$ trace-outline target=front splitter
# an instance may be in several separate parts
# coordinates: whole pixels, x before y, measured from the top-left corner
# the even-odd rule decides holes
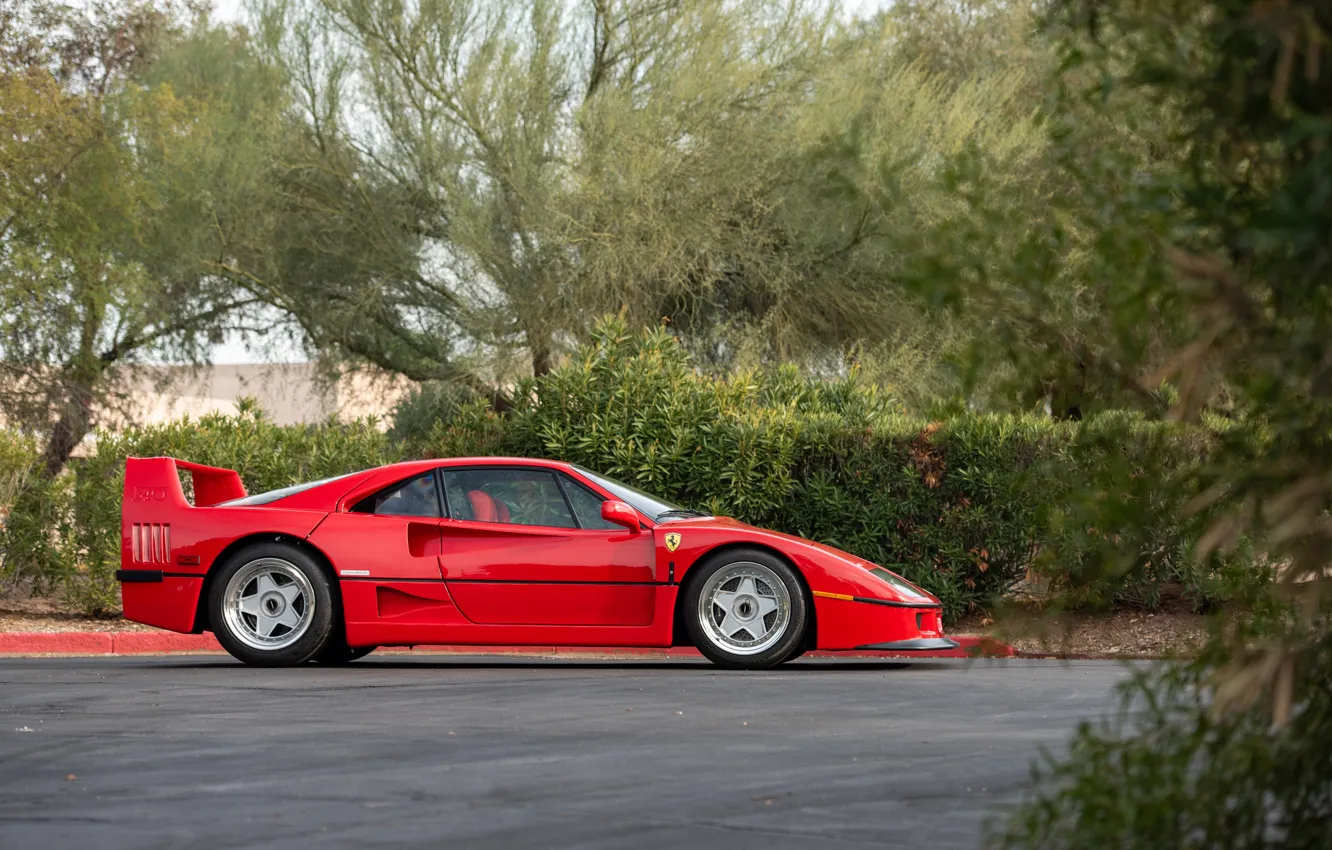
[[[856,646],[855,650],[898,651],[935,651],[956,649],[960,646],[959,642],[946,638],[919,638],[913,639]]]

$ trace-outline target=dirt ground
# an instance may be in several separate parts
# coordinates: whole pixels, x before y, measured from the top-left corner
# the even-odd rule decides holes
[[[56,600],[39,598],[26,598],[9,595],[0,595],[0,632],[42,632],[96,631],[101,632],[124,631],[157,631],[154,627],[146,626],[128,621],[120,617],[94,618],[71,612]]]
[[[1208,637],[1207,617],[1187,610],[1119,611],[1107,614],[1068,612],[1045,614],[1033,607],[1012,609],[995,619],[977,616],[964,618],[950,630],[956,634],[988,634],[1013,645],[1024,654],[1048,654],[1078,657],[1113,658],[1143,658],[1188,657],[1195,653]]]
[[[1184,610],[1148,612],[1142,611],[1121,611],[1106,615],[1072,613],[1044,616],[1036,608],[1015,608],[995,618],[967,616],[948,631],[961,635],[990,635],[1014,645],[1025,654],[1032,653],[1082,657],[1147,658],[1189,656],[1207,637],[1206,617]],[[56,600],[0,596],[0,632],[135,631],[156,631],[151,627],[131,622],[119,617],[93,618],[70,612]]]

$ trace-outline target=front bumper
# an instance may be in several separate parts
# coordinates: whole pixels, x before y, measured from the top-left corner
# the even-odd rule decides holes
[[[938,638],[919,638],[861,645],[854,648],[858,650],[897,651],[935,651],[955,649],[961,645],[957,642],[947,638],[940,637]]]
[[[956,648],[956,643],[944,637],[941,620],[941,607],[936,604],[895,602],[814,591],[818,649],[839,651],[870,648],[894,651],[936,651]]]

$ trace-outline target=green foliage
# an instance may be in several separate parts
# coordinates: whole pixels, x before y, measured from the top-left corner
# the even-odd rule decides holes
[[[987,352],[1018,366],[1017,375],[1041,377],[1056,409],[1079,396],[1170,412],[1182,421],[1229,420],[1212,433],[1204,464],[1191,476],[1193,497],[1181,503],[1116,472],[1121,490],[1104,493],[1096,480],[1060,498],[1061,510],[1095,516],[1101,544],[1072,566],[1088,586],[1122,586],[1124,558],[1175,550],[1175,536],[1158,537],[1162,510],[1174,511],[1199,564],[1221,564],[1207,579],[1251,599],[1255,583],[1276,574],[1276,592],[1293,601],[1285,616],[1261,619],[1261,630],[1220,630],[1197,666],[1149,676],[1133,693],[1148,710],[1140,724],[1085,728],[1067,761],[1051,766],[1032,801],[1018,812],[1006,844],[1042,847],[1326,847],[1329,814],[1328,600],[1332,595],[1332,400],[1328,340],[1332,338],[1332,291],[1327,284],[1332,182],[1332,69],[1323,55],[1332,33],[1325,2],[1065,0],[1051,4],[1045,34],[1062,58],[1047,103],[1051,166],[1037,191],[1004,189],[986,152],[973,149],[950,164],[951,180],[968,208],[921,245],[911,277],[920,290],[965,312],[993,317]],[[1089,536],[1088,525],[1074,520],[1063,536]],[[1262,569],[1236,570],[1234,562],[1249,558]]]
[[[1196,606],[1221,596],[1221,572],[1229,561],[1194,559],[1190,549],[1205,525],[1206,515],[1180,516],[1182,507],[1201,489],[1200,477],[1217,437],[1212,431],[1166,422],[1154,422],[1136,413],[1112,412],[1092,417],[1070,431],[1067,441],[1049,446],[1052,454],[1039,462],[1045,467],[1047,548],[1040,554],[1041,573],[1053,579],[1063,605],[1105,605],[1125,603],[1156,607],[1163,591],[1187,587]]]
[[[729,513],[760,515],[775,508],[790,487],[789,469],[794,443],[793,415],[796,399],[781,399],[782,386],[766,394],[757,375],[717,381],[699,380],[679,345],[664,329],[652,330],[640,336],[628,333],[623,323],[613,322],[599,327],[594,343],[582,349],[576,359],[537,382],[511,420],[512,443],[526,453],[567,459],[644,486],[667,497]]]
[[[26,586],[33,594],[44,595],[60,591],[66,581],[78,581],[84,572],[78,549],[72,508],[75,483],[73,476],[66,474],[54,479],[38,476],[21,490],[5,522],[0,547],[0,574],[4,584]],[[106,610],[101,600],[76,599],[74,604],[91,614]]]
[[[1079,725],[1066,759],[1047,758],[1032,770],[1036,789],[1008,823],[991,823],[990,846],[1009,848],[1063,848],[1110,847],[1149,850],[1166,847],[1188,850],[1322,849],[1329,846],[1328,822],[1332,814],[1332,771],[1327,770],[1332,743],[1332,647],[1323,610],[1319,626],[1304,634],[1310,642],[1291,659],[1300,672],[1290,695],[1295,709],[1287,724],[1274,727],[1268,701],[1252,700],[1237,710],[1218,712],[1211,699],[1217,685],[1217,670],[1234,661],[1218,642],[1197,662],[1142,671],[1122,689],[1120,711],[1111,718]],[[1256,622],[1224,638],[1255,642],[1289,629],[1290,609],[1279,613],[1284,623]]]
[[[53,477],[99,418],[116,406],[115,367],[152,358],[201,363],[222,332],[237,325],[257,300],[252,292],[218,273],[230,260],[229,226],[256,215],[255,189],[266,185],[262,163],[276,153],[272,135],[286,99],[279,79],[257,63],[242,33],[217,26],[177,4],[129,0],[73,6],[37,0],[0,16],[0,172],[5,175],[0,195],[0,409],[7,422],[43,436],[44,474]]]
[[[113,579],[120,560],[120,512],[126,456],[171,456],[239,471],[249,493],[369,468],[401,459],[395,444],[368,419],[349,422],[330,421],[316,426],[277,426],[250,401],[242,400],[235,415],[211,414],[196,419],[188,417],[159,426],[130,428],[118,434],[100,433],[95,454],[42,490],[24,491],[27,502],[17,505],[5,530],[5,572],[11,580],[34,580],[42,589],[59,591],[69,602],[91,613],[118,609],[118,586]],[[24,557],[11,560],[17,552]]]
[[[843,365],[851,348],[892,343],[940,347],[940,335],[895,279],[906,261],[905,238],[956,212],[941,167],[958,149],[974,144],[1006,163],[1001,175],[1019,184],[1037,164],[1044,140],[1035,122],[1031,74],[1020,60],[998,65],[1028,19],[1017,10],[953,29],[990,32],[975,47],[996,61],[950,80],[934,76],[915,39],[908,44],[886,20],[848,21],[820,0],[595,0],[570,3],[494,0],[403,5],[372,0],[269,0],[256,4],[255,29],[270,61],[289,76],[299,120],[273,172],[284,212],[250,234],[232,233],[244,246],[235,279],[271,293],[273,304],[298,316],[302,329],[323,355],[372,362],[418,379],[499,385],[516,376],[545,373],[592,330],[590,318],[621,310],[635,326],[667,318],[695,354],[720,367],[794,361],[806,366]],[[857,177],[888,199],[883,203],[847,204],[827,163],[829,150],[846,151],[848,127],[865,150],[849,156]]]
[[[0,588],[24,584],[31,590],[41,593],[53,589],[55,576],[70,574],[77,569],[77,561],[73,556],[71,502],[73,486],[72,476],[66,475],[51,480],[41,474],[40,451],[36,440],[11,431],[0,430]]]
[[[582,464],[679,502],[832,544],[901,572],[940,596],[951,619],[974,607],[987,607],[1025,580],[1051,582],[1076,601],[1156,605],[1165,586],[1202,607],[1235,591],[1226,582],[1235,561],[1195,559],[1188,544],[1197,530],[1177,519],[1179,506],[1192,495],[1213,433],[1121,415],[1071,423],[1027,416],[960,414],[935,422],[903,416],[892,398],[852,376],[840,381],[811,381],[790,367],[714,379],[696,370],[682,345],[662,328],[631,334],[621,320],[603,323],[565,366],[516,387],[512,410],[500,415],[478,400],[464,405],[416,439],[403,440],[378,432],[370,421],[277,427],[246,401],[235,416],[213,415],[99,436],[96,454],[17,510],[6,530],[6,545],[23,554],[4,568],[10,576],[36,580],[91,610],[114,609],[124,457],[166,455],[240,471],[250,493],[414,457],[505,455],[551,457]],[[1104,532],[1118,511],[1145,507],[1156,517],[1131,532]],[[1093,482],[1097,496],[1080,502],[1075,495]],[[1100,568],[1113,557],[1114,572]]]
[[[37,470],[38,453],[35,441],[16,432],[0,429],[0,517],[5,516],[28,481]]]
[[[397,403],[390,414],[392,425],[389,431],[390,438],[396,442],[418,440],[426,436],[437,422],[446,422],[456,419],[463,408],[478,401],[475,393],[464,385],[438,381],[431,381],[413,387],[406,396]]]
[[[891,36],[893,52],[918,64],[934,76],[957,83],[982,76],[1003,75],[1019,68],[1029,72],[1034,95],[1039,96],[1039,87],[1045,84],[1044,67],[1054,58],[1048,44],[1031,37],[1043,4],[1038,0],[900,0],[889,5],[872,19],[874,24],[886,23]]]
[[[1178,510],[1193,493],[1212,436],[1207,431],[1123,416],[1099,417],[1083,423],[1063,423],[1035,417],[960,414],[938,423],[902,416],[891,398],[851,377],[841,381],[810,381],[789,368],[712,379],[694,368],[680,343],[662,328],[635,334],[618,321],[601,324],[567,364],[518,388],[516,408],[504,417],[474,406],[452,421],[440,422],[414,453],[423,456],[506,454],[559,458],[596,469],[682,503],[826,542],[899,571],[941,597],[951,618],[975,606],[985,606],[1027,579],[1045,580],[1073,592],[1073,602],[1157,605],[1165,587],[1203,608],[1227,592],[1222,580],[1232,561],[1196,561],[1189,547],[1197,526],[1179,521]],[[1132,532],[1112,532],[1116,506],[1151,509],[1153,521]],[[1097,497],[1081,503],[1075,497],[1089,483],[1097,483]],[[1114,572],[1099,569],[1113,558]]]

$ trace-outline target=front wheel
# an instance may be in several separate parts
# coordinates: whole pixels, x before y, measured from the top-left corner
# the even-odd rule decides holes
[[[765,669],[784,662],[800,651],[808,624],[808,605],[799,576],[781,559],[763,550],[746,548],[726,551],[693,568],[686,592],[687,627],[694,644],[705,656],[718,665],[739,669]]]
[[[312,557],[294,546],[272,542],[250,546],[236,553],[222,566],[211,587],[209,599],[210,621],[219,643],[233,656],[248,664],[260,666],[290,666],[305,663],[323,652],[333,636],[336,611],[334,590],[328,577]]]

